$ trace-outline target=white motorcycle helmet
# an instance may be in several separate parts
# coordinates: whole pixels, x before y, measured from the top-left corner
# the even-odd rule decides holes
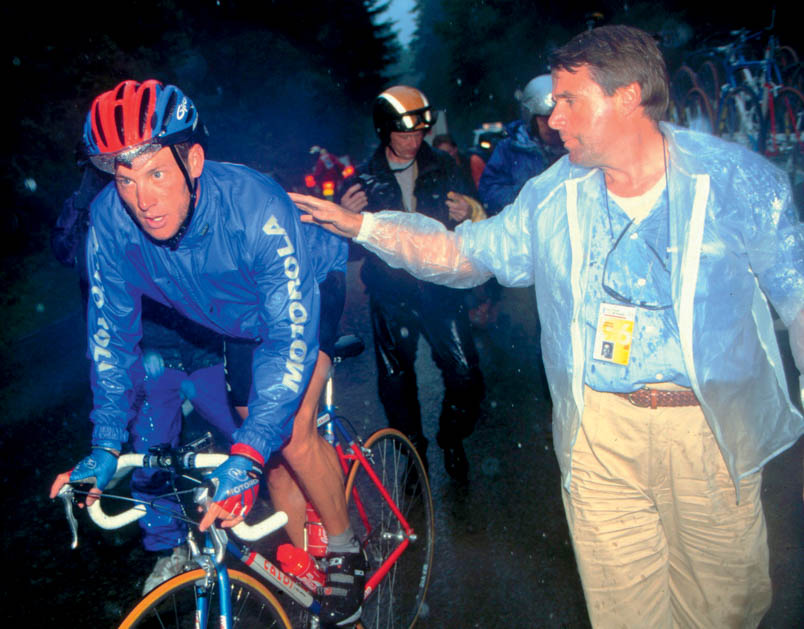
[[[535,115],[544,116],[549,116],[552,112],[554,105],[552,97],[552,79],[550,74],[544,74],[536,77],[529,81],[523,90],[516,90],[515,97],[522,107],[524,112],[527,112],[529,118]]]

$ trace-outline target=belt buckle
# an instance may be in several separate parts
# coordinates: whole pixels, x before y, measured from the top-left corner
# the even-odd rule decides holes
[[[658,406],[659,394],[658,390],[643,387],[643,388],[627,394],[628,401],[634,406],[642,408],[650,408],[654,411]],[[649,399],[647,403],[643,403],[636,399],[635,396],[643,392],[647,393]]]

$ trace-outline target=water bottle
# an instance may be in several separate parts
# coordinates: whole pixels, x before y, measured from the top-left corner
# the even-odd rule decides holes
[[[310,590],[315,591],[320,586],[325,584],[325,574],[319,570],[314,558],[309,555],[306,551],[290,544],[281,544],[277,550],[277,558],[283,571],[294,576],[306,586]]]
[[[320,517],[310,502],[308,502],[306,507],[305,526],[305,541],[306,549],[313,557],[325,557],[327,550],[328,538]]]

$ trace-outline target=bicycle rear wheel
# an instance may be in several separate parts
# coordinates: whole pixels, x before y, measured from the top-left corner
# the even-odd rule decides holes
[[[426,608],[424,603],[432,568],[434,541],[434,517],[430,487],[422,460],[407,437],[393,429],[382,429],[369,436],[363,447],[363,451],[377,477],[413,531],[410,537],[405,533],[404,526],[384,498],[365,467],[358,460],[353,464],[347,479],[346,491],[351,523],[369,558],[370,570],[367,582],[378,576],[378,572],[393,553],[401,551],[397,559],[387,567],[388,572],[365,597],[360,623],[367,629],[412,628],[420,614],[424,617]]]
[[[760,104],[753,91],[744,86],[739,86],[729,91],[724,97],[718,115],[718,122],[716,128],[717,134],[727,140],[736,142],[758,152],[764,152],[765,138],[764,123]]]
[[[207,576],[203,569],[197,569],[179,575],[165,582],[150,592],[138,603],[121,624],[119,629],[157,629],[194,629],[196,625],[196,582],[202,583]],[[274,595],[261,583],[249,575],[235,570],[229,570],[233,619],[233,627],[244,629],[268,629],[273,628],[292,629],[286,613]],[[219,626],[218,613],[218,590],[216,581],[210,589],[210,615],[206,627],[212,628]]]
[[[697,87],[690,89],[685,98],[682,109],[683,120],[683,124],[689,128],[710,133],[714,133],[714,117],[711,104],[705,92]]]
[[[716,64],[713,60],[708,59],[702,63],[697,72],[698,86],[705,92],[711,103],[718,103],[720,92],[720,84],[719,73]]]
[[[788,172],[796,200],[799,203],[804,195],[804,95],[798,90],[791,88],[783,88],[774,97],[774,122],[770,129],[772,136],[767,150],[775,153],[775,161]]]

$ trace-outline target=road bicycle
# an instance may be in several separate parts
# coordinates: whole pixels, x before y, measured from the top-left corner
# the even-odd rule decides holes
[[[288,521],[284,512],[276,512],[253,526],[243,523],[229,530],[241,541],[232,540],[227,530],[213,526],[203,533],[197,531],[196,506],[209,498],[202,472],[211,470],[226,460],[227,455],[202,452],[211,446],[210,434],[179,449],[159,449],[146,454],[123,454],[113,484],[134,467],[154,467],[170,471],[174,482],[173,494],[183,506],[183,518],[191,523],[187,541],[191,559],[187,570],[158,586],[138,602],[119,625],[120,629],[183,627],[259,628],[312,629],[320,627],[314,577],[289,572],[244,543],[262,538],[282,527]],[[357,627],[368,629],[412,627],[426,608],[425,597],[431,576],[434,546],[434,516],[429,482],[422,460],[407,437],[394,429],[379,429],[363,442],[343,417],[337,415],[333,399],[333,371],[336,364],[363,351],[363,342],[356,337],[343,337],[337,342],[318,423],[324,437],[334,446],[346,477],[346,494],[351,522],[371,565],[366,578],[362,615]],[[114,500],[137,501],[107,491],[88,510],[91,519],[102,528],[117,529],[142,517],[146,511],[144,503],[110,516],[102,505]],[[89,493],[67,484],[61,491],[73,537],[73,547],[78,546],[77,523],[71,509],[75,496]],[[315,561],[307,548],[298,550],[304,560]],[[231,566],[238,560],[253,574]],[[308,522],[308,528],[321,525],[317,522]]]
[[[804,96],[796,87],[784,83],[795,76],[800,65],[794,48],[780,45],[775,35],[770,34],[761,56],[749,51],[763,34],[773,28],[773,18],[770,26],[762,31],[752,33],[746,30],[732,31],[733,41],[728,44],[695,52],[706,57],[695,72],[688,63],[683,65],[675,72],[672,88],[671,120],[682,125],[708,131],[765,155],[788,173],[794,190],[798,191],[804,184]]]
[[[797,57],[791,48],[778,46],[775,37],[771,35],[763,59],[754,61],[746,60],[741,51],[746,41],[754,36],[742,30],[735,45],[725,47],[727,58],[727,81],[721,89],[715,132],[726,139],[740,143],[768,157],[787,172],[794,190],[804,183],[804,95],[796,88],[784,85],[782,71],[778,59],[787,58],[787,65],[797,63]]]

